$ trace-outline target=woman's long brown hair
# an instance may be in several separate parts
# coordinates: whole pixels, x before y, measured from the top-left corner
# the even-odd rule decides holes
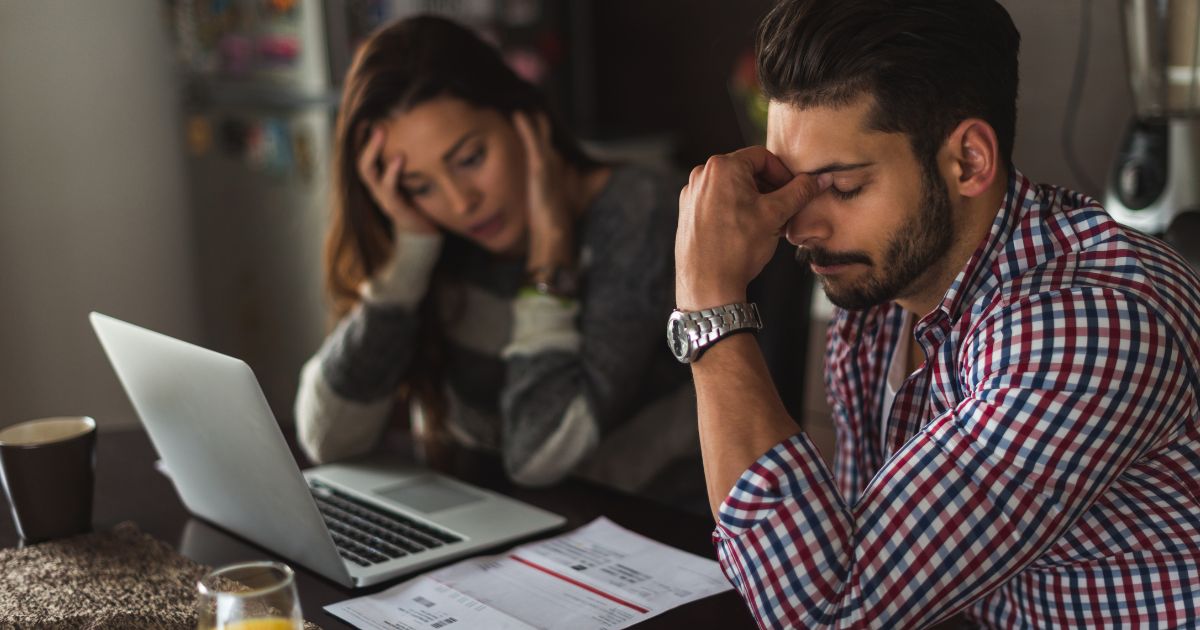
[[[332,302],[333,322],[342,318],[361,301],[360,285],[387,263],[393,251],[395,230],[358,176],[356,162],[365,145],[371,125],[436,97],[449,96],[464,100],[474,106],[495,110],[508,117],[517,111],[546,113],[551,121],[553,146],[567,162],[585,171],[597,166],[549,110],[538,88],[517,76],[503,61],[496,49],[459,24],[436,16],[419,16],[392,23],[373,34],[358,50],[346,78],[336,129],[333,211],[325,243],[325,280]],[[422,406],[427,423],[426,438],[441,439],[447,407],[443,387],[445,337],[434,302],[428,294],[419,305],[420,329],[416,357],[404,376],[397,394],[405,403],[415,401]],[[445,274],[445,265],[439,263],[431,288]],[[455,250],[448,246],[442,253],[443,260]]]

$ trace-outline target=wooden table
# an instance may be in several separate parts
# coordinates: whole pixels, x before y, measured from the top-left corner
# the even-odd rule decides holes
[[[285,560],[186,512],[169,480],[153,467],[157,456],[146,435],[140,430],[101,432],[97,444],[97,472],[93,521],[95,531],[107,531],[121,521],[134,521],[141,530],[177,548],[182,554],[198,562],[212,566],[257,559]],[[506,481],[498,462],[487,456],[465,453],[455,457],[448,472],[469,482],[484,486],[565,516],[568,529],[581,526],[602,515],[631,530],[683,550],[709,558],[716,558],[710,539],[713,526],[711,519],[582,481],[572,480],[553,488],[536,490],[517,487]],[[727,592],[668,611],[636,627],[648,629],[705,628],[735,629],[756,627],[743,601],[734,591]],[[350,627],[323,611],[325,605],[386,588],[391,584],[352,591],[293,564],[305,618],[329,629]],[[17,538],[6,501],[0,495],[0,548],[17,546]]]

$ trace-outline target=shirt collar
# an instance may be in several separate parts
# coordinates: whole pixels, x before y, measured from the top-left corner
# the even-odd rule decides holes
[[[970,259],[956,277],[937,308],[923,319],[929,323],[943,319],[950,322],[956,321],[963,315],[963,311],[979,296],[987,293],[1007,279],[1005,266],[1001,264],[1003,254],[1008,247],[1025,210],[1036,203],[1037,191],[1035,185],[1018,170],[1013,169],[1009,177],[1004,199],[991,225],[988,235],[982,240]]]

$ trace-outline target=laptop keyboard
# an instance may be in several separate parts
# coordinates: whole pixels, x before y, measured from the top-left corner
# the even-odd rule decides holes
[[[309,481],[311,491],[340,555],[347,560],[362,566],[368,566],[419,553],[463,540],[458,536],[394,512],[388,511],[338,491],[318,482]]]

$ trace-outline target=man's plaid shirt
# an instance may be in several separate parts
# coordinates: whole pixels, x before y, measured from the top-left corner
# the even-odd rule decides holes
[[[887,373],[904,317],[895,303],[857,312],[838,311],[828,338],[826,382],[838,436],[835,471],[829,471],[806,436],[799,434],[771,449],[746,471],[721,507],[714,537],[723,569],[763,627],[916,628],[962,611],[989,628],[1190,627],[1200,616],[1200,430],[1197,371],[1200,366],[1200,278],[1165,244],[1117,225],[1091,198],[1035,183],[1015,172],[990,234],[958,276],[938,307],[918,321],[913,334],[928,360],[898,390],[886,428],[881,421]]]

